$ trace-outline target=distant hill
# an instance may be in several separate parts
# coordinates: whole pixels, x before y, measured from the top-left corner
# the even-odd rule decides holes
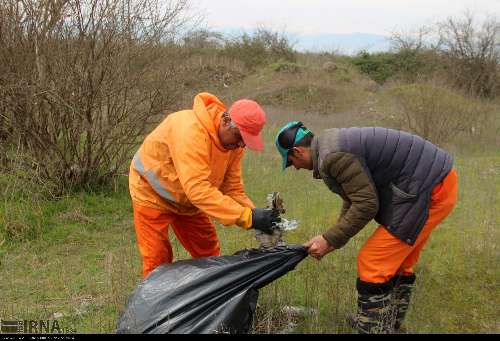
[[[354,33],[344,34],[328,33],[306,34],[289,33],[290,41],[295,43],[294,47],[300,52],[309,51],[313,52],[328,51],[337,51],[346,54],[355,54],[361,50],[365,50],[369,52],[377,52],[389,50],[390,46],[387,36],[365,33]],[[233,28],[225,28],[218,31],[230,36],[236,36],[245,32],[251,34],[254,30]]]
[[[353,54],[361,50],[365,50],[369,52],[377,52],[389,50],[390,44],[388,41],[388,37],[381,35],[362,33],[340,34],[326,34],[311,34],[297,35],[295,48],[300,51],[311,51],[315,52],[322,51],[332,51],[337,50],[340,52],[347,54]]]

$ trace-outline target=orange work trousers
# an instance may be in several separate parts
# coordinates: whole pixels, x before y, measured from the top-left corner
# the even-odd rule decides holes
[[[143,266],[142,278],[145,278],[150,272],[163,263],[172,263],[173,259],[172,247],[168,235],[168,227],[171,226],[178,240],[194,259],[210,256],[220,256],[220,246],[215,227],[206,214],[201,212],[193,216],[180,215],[170,212],[147,207],[133,203],[134,215],[134,222],[138,246],[142,258]]]
[[[381,225],[376,230],[363,246],[358,255],[358,275],[360,279],[365,282],[376,283],[383,283],[387,282],[396,275],[409,276],[413,274],[413,267],[418,261],[421,252],[431,233],[437,225],[441,223],[451,212],[457,200],[458,192],[458,183],[456,171],[451,170],[447,176],[438,184],[434,188],[432,192],[431,201],[428,218],[414,245],[408,245],[392,235]]]

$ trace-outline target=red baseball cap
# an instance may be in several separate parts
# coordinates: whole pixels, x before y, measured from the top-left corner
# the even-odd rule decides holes
[[[264,148],[263,140],[260,133],[266,121],[266,117],[265,113],[261,107],[257,102],[247,99],[242,99],[233,103],[233,104],[229,110],[229,115],[231,119],[239,129],[244,142],[249,149],[257,151],[262,151]]]

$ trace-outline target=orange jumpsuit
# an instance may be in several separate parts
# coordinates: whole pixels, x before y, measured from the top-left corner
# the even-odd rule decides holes
[[[168,226],[171,225],[179,241],[194,258],[221,254],[215,227],[208,217],[214,218],[225,225],[237,224],[245,228],[250,228],[248,215],[255,206],[245,193],[241,173],[241,163],[244,153],[244,149],[227,150],[222,147],[218,134],[221,116],[227,110],[217,97],[208,93],[200,93],[195,97],[193,109],[181,111],[168,115],[146,138],[134,157],[130,167],[129,188],[134,210],[134,221],[138,245],[143,261],[143,278],[161,263],[173,261],[171,245],[168,236]]]

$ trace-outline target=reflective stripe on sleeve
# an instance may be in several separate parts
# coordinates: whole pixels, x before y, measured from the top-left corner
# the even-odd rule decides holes
[[[139,154],[139,150],[134,156],[133,160],[134,167],[142,176],[146,178],[156,193],[157,193],[163,198],[170,201],[175,202],[176,201],[172,194],[167,191],[161,184],[158,178],[154,172],[150,170],[146,172],[143,164],[141,160]]]

